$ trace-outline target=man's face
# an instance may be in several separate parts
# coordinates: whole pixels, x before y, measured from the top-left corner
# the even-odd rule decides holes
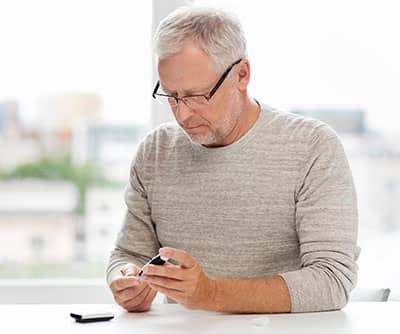
[[[192,109],[187,106],[180,100],[177,106],[171,109],[178,123],[181,127],[190,137],[193,141],[206,146],[217,146],[229,143],[229,137],[237,126],[239,126],[239,118],[242,109],[240,105],[239,92],[236,88],[235,82],[236,74],[234,67],[231,72],[210,100],[208,105],[199,109]],[[188,95],[201,94],[207,95],[220,78],[221,73],[217,73],[210,57],[201,50],[192,44],[187,44],[182,51],[178,53],[160,61],[158,67],[161,88],[166,94],[180,97]]]

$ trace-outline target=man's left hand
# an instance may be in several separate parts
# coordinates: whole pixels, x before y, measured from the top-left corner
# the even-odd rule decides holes
[[[156,265],[147,265],[143,271],[145,281],[149,284],[151,288],[165,295],[188,308],[195,309],[210,309],[215,302],[216,286],[215,281],[207,276],[203,271],[199,263],[185,251],[168,247],[160,248],[159,254],[173,260],[180,265],[175,265],[168,263],[162,266]]]

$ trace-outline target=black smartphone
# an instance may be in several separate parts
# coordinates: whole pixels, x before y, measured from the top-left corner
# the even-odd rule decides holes
[[[114,318],[113,314],[109,312],[105,313],[91,314],[82,314],[70,313],[70,316],[76,320],[76,322],[83,323],[106,321],[110,320]]]

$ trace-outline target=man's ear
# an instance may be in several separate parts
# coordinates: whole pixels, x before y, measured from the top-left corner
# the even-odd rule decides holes
[[[241,92],[246,90],[250,80],[250,64],[249,62],[245,57],[237,66],[236,70],[238,75],[238,80],[237,85],[238,83],[238,88]]]

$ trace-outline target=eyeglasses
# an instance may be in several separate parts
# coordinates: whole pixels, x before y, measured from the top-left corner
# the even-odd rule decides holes
[[[210,100],[222,84],[226,78],[233,67],[241,62],[242,59],[239,59],[227,68],[218,81],[208,94],[204,95],[190,95],[179,97],[175,95],[170,95],[161,93],[157,93],[160,86],[159,79],[157,82],[152,94],[152,97],[161,103],[167,103],[173,108],[177,107],[180,100],[187,106],[192,109],[200,109],[208,105]]]

